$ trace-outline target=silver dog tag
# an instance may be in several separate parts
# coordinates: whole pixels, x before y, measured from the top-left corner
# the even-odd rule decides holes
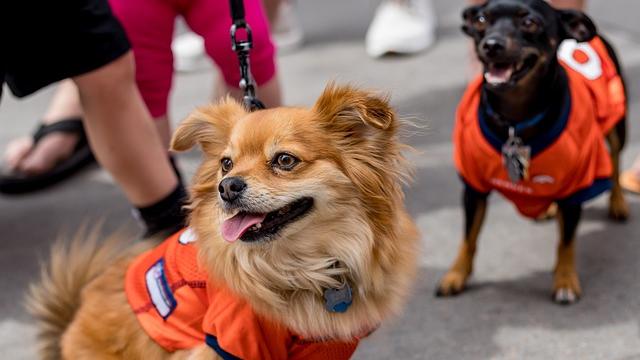
[[[502,151],[503,163],[506,168],[509,178],[514,183],[524,180],[527,180],[529,176],[529,170],[531,150],[530,146],[525,146],[520,138],[515,135],[515,129],[511,126],[509,129],[509,137],[502,147]]]

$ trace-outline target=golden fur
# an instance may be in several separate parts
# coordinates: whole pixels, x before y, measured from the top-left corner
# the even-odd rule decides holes
[[[305,338],[350,340],[377,327],[389,316],[398,312],[407,298],[416,265],[418,233],[404,207],[401,186],[406,174],[400,145],[397,140],[398,121],[387,100],[358,89],[329,85],[313,108],[280,108],[249,113],[231,99],[196,111],[177,128],[172,143],[173,150],[183,151],[197,145],[203,149],[204,159],[194,178],[191,190],[190,225],[198,236],[201,263],[216,277],[249,302],[258,314],[280,322]],[[126,300],[123,277],[128,263],[133,257],[151,246],[145,242],[123,252],[112,262],[107,263],[101,254],[112,254],[113,245],[95,246],[91,243],[86,246],[72,245],[72,251],[62,247],[55,247],[49,272],[31,293],[32,312],[40,322],[43,359],[91,359],[186,358],[201,359],[216,358],[215,353],[205,348],[168,354],[148,337],[140,327]],[[219,226],[229,215],[221,205],[217,189],[222,176],[219,162],[223,156],[233,158],[234,166],[226,176],[241,176],[249,184],[247,197],[267,213],[302,197],[313,197],[314,203],[311,213],[283,228],[276,239],[260,243],[226,242],[221,238]],[[325,310],[322,289],[338,287],[343,280],[353,287],[353,303],[346,313],[331,313]],[[275,154],[284,150],[302,160],[292,171],[280,171],[266,165]],[[61,340],[62,351],[55,345]]]

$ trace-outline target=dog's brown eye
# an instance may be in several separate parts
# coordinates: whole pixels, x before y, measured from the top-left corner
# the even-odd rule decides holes
[[[283,170],[290,170],[294,167],[299,163],[299,159],[294,156],[290,154],[284,153],[283,153],[276,155],[276,156],[273,162],[273,165]]]
[[[485,31],[488,24],[488,20],[483,14],[479,14],[474,18],[473,25],[475,29],[475,30],[480,32]]]
[[[229,158],[223,158],[221,161],[221,167],[223,172],[226,173],[230,171],[233,167],[233,163],[231,159]]]
[[[537,21],[530,17],[525,17],[522,21],[521,25],[522,29],[526,32],[533,33],[537,32],[539,28]]]

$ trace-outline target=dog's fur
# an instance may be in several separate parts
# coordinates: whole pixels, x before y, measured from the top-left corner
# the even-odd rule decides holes
[[[597,33],[595,25],[584,13],[573,10],[555,10],[543,0],[490,0],[484,4],[467,8],[463,14],[464,22],[463,31],[474,40],[477,54],[484,67],[485,74],[508,63],[513,70],[508,81],[496,83],[485,80],[482,87],[487,101],[503,121],[488,119],[488,126],[504,141],[508,136],[508,125],[524,120],[549,109],[550,113],[559,109],[567,84],[564,80],[564,70],[557,60],[557,48],[564,39],[573,39],[582,42],[591,40]],[[438,296],[456,295],[462,291],[471,274],[477,241],[487,207],[487,196],[467,187],[464,193],[465,224],[464,237],[456,260],[440,282],[436,292]],[[575,266],[574,240],[582,209],[579,205],[560,205],[557,213],[560,230],[560,237],[553,289],[553,299],[560,304],[571,304],[578,300],[581,290]],[[616,220],[625,220],[628,215],[628,208],[619,183],[619,156],[625,142],[626,132],[626,115],[607,135],[613,168],[609,215]],[[546,120],[524,131],[522,137],[524,141],[546,132],[555,125],[553,116],[548,116]],[[621,70],[615,53],[610,45],[603,39],[608,51],[621,75]]]
[[[218,104],[195,111],[178,128],[172,141],[173,150],[183,151],[197,145],[203,149],[204,159],[192,183],[190,225],[198,235],[200,259],[208,271],[251,305],[257,313],[273,319],[306,338],[328,340],[349,340],[375,328],[390,315],[398,312],[406,299],[415,270],[418,233],[404,207],[401,185],[406,176],[406,167],[397,138],[398,120],[386,99],[352,88],[329,85],[312,109],[283,108],[247,113],[241,105],[228,99]],[[102,245],[79,238],[70,247],[54,246],[51,262],[39,283],[33,286],[29,303],[33,314],[40,323],[41,354],[44,359],[184,359],[216,358],[215,352],[205,347],[168,354],[145,334],[127,302],[123,286],[127,265],[135,256],[154,245],[142,243],[122,251],[113,241]],[[240,240],[230,244],[221,239],[220,224],[234,210],[227,207],[218,194],[219,183],[230,176],[241,177],[249,185],[244,196],[250,205],[271,211],[301,197],[313,197],[313,209],[304,217],[290,224],[271,239],[251,243]],[[340,286],[339,278],[345,278],[353,288],[354,302],[345,314],[325,311],[322,289]],[[293,155],[301,161],[289,172],[274,168],[270,160],[282,151]],[[222,157],[233,158],[233,167],[226,175],[221,172]]]

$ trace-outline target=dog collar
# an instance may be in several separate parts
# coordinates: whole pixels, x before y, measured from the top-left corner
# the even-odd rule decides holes
[[[513,124],[507,121],[502,121],[508,123],[509,128],[514,128],[514,135],[516,136],[525,130],[533,127],[539,124],[546,117],[548,110],[547,109],[529,119]],[[487,115],[493,118],[503,120],[501,116],[496,112],[492,108],[488,101],[485,101],[485,111]]]

